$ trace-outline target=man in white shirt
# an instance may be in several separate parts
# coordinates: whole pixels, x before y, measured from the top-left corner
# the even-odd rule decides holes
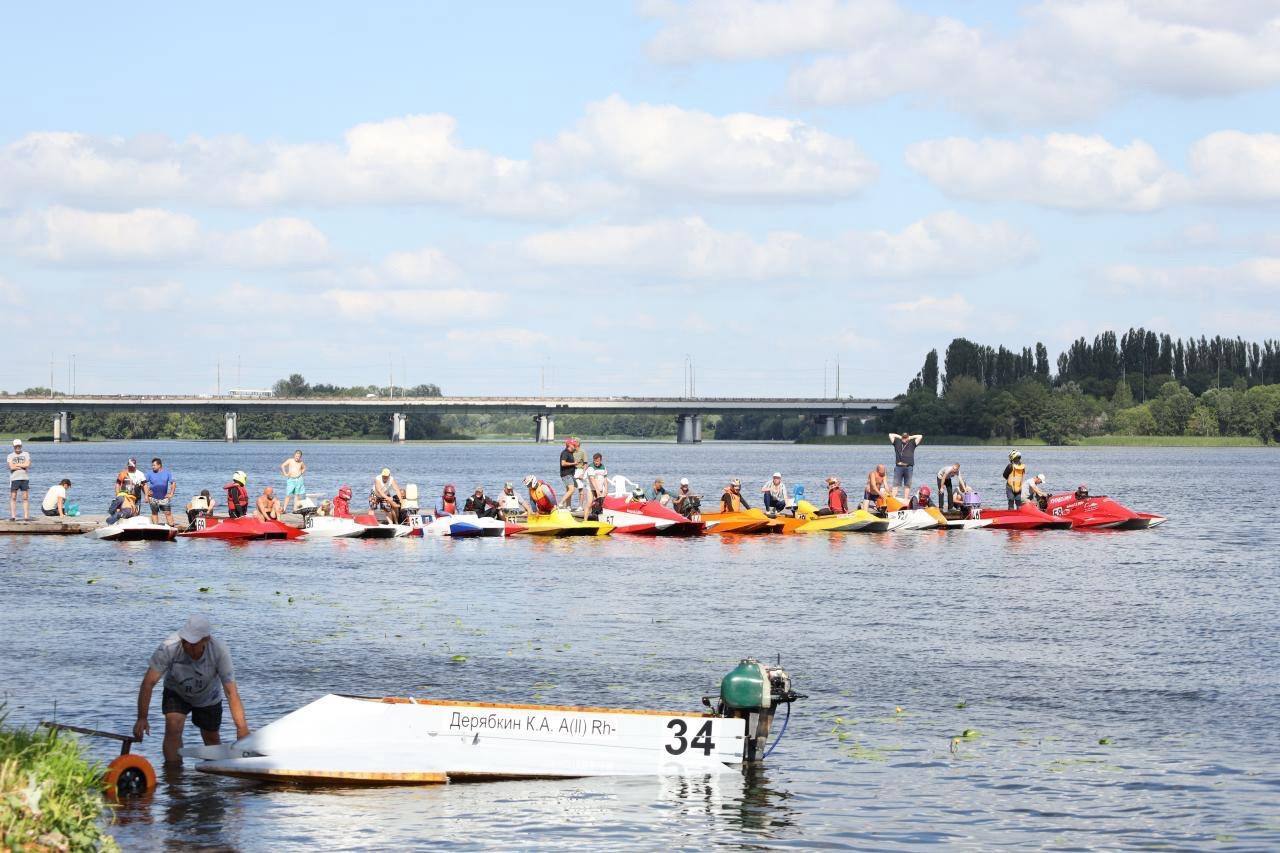
[[[42,515],[50,517],[65,517],[65,504],[67,496],[67,491],[70,487],[72,482],[68,479],[64,479],[57,484],[49,488],[42,502]]]

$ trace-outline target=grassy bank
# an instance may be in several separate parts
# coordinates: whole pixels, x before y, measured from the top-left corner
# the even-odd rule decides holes
[[[1007,447],[1046,446],[1046,441],[1037,438],[1009,440],[1003,438],[985,439],[967,436],[928,435],[925,439],[925,443],[932,445],[965,446],[992,446]],[[816,436],[797,439],[796,444],[841,445],[889,445],[887,435]]]
[[[1261,440],[1255,437],[1239,436],[1132,436],[1107,435],[1082,438],[1074,443],[1080,446],[1092,447],[1107,446],[1134,447],[1260,447],[1265,446]]]
[[[101,769],[85,760],[76,741],[68,736],[42,730],[30,731],[8,727],[0,715],[0,846],[7,850],[97,850],[118,851],[119,847],[105,831],[105,804],[101,790]]]

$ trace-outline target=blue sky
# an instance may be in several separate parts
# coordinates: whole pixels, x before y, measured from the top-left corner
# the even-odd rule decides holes
[[[875,397],[900,392],[928,350],[960,334],[989,344],[1063,346],[1074,337],[1141,324],[1174,333],[1274,337],[1280,326],[1280,7],[1260,0],[1046,0],[1034,3],[655,0],[625,4],[243,4],[196,12],[167,5],[18,7],[9,12],[0,87],[0,302],[9,318],[0,389],[48,384],[65,389],[74,352],[77,392],[213,392],[217,386],[261,387],[292,371],[329,383],[438,382],[447,393],[680,394],[686,354],[706,395],[831,394],[839,358],[843,392]]]

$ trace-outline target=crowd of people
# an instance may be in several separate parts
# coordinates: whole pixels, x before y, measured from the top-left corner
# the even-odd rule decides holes
[[[673,490],[659,477],[647,489],[622,474],[610,474],[601,451],[588,455],[577,437],[569,437],[558,457],[559,494],[552,483],[532,473],[523,478],[519,492],[511,480],[493,497],[479,484],[463,499],[450,483],[427,511],[436,516],[467,513],[496,518],[568,510],[586,519],[598,516],[606,496],[657,501],[690,518],[702,512],[702,496],[692,490],[689,479],[681,477]],[[960,514],[980,502],[975,490],[966,481],[958,461],[939,468],[932,484],[913,485],[917,451],[925,439],[923,434],[888,434],[894,455],[893,465],[878,464],[866,473],[858,509],[883,511],[891,497],[916,509],[935,505],[940,511]],[[264,485],[255,497],[250,494],[246,471],[236,470],[223,487],[225,513],[230,519],[251,515],[261,521],[280,520],[288,512],[352,518],[353,487],[343,483],[331,498],[313,501],[304,484],[308,466],[300,449],[278,465],[284,482],[282,502],[274,485]],[[137,516],[147,508],[152,524],[175,525],[173,508],[178,482],[157,456],[144,471],[132,457],[116,475],[112,499],[107,508],[108,524]],[[368,510],[382,513],[389,524],[407,523],[410,516],[421,511],[416,484],[401,485],[387,467],[373,476],[368,496]],[[1045,475],[1028,476],[1020,451],[1013,450],[1001,475],[1008,509],[1020,508],[1027,500],[1044,504],[1048,497]],[[17,520],[18,502],[22,503],[23,520],[29,520],[28,500],[32,458],[17,438],[7,459],[10,476],[10,521]],[[761,508],[770,515],[794,510],[795,500],[781,472],[775,472],[759,489]],[[42,515],[57,517],[77,514],[78,508],[69,498],[72,481],[64,478],[49,487],[41,503]],[[184,506],[188,527],[216,513],[220,500],[207,488],[194,495]],[[734,512],[752,509],[739,478],[725,483],[714,511]],[[825,481],[827,492],[823,514],[848,512],[852,504],[839,476],[831,475]]]

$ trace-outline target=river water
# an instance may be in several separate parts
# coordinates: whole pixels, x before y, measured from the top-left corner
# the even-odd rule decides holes
[[[781,658],[802,694],[784,738],[763,769],[743,776],[519,782],[380,789],[294,789],[205,776],[189,768],[164,774],[152,800],[120,808],[112,831],[126,849],[457,846],[702,849],[712,845],[889,848],[940,842],[966,846],[1280,848],[1280,533],[1270,487],[1280,480],[1280,455],[1264,449],[1030,449],[1026,461],[1061,489],[1085,482],[1133,507],[1169,515],[1161,529],[1124,533],[972,532],[699,539],[452,540],[106,543],[83,537],[10,537],[0,540],[0,682],[11,723],[50,719],[127,732],[148,655],[191,611],[207,612],[231,650],[251,726],[262,725],[326,693],[695,709],[740,657]],[[736,475],[753,491],[775,469],[814,494],[830,472],[857,488],[870,465],[890,460],[888,448],[712,444],[600,444],[610,468],[641,482],[688,476],[705,496]],[[496,488],[531,471],[553,480],[558,447],[463,444],[305,444],[309,490],[328,492],[349,481],[360,499],[383,464],[431,497],[445,481]],[[85,511],[101,512],[124,457],[162,455],[176,476],[180,498],[223,484],[236,467],[249,471],[252,487],[280,483],[276,466],[292,448],[277,444],[121,443],[35,446],[32,476],[37,499],[49,483],[66,475]],[[925,444],[918,454],[921,473],[958,460],[983,493],[996,496],[1005,453],[996,448],[938,448]],[[160,744],[154,736],[140,750],[155,761]],[[111,745],[92,741],[94,755],[109,760]],[[952,738],[968,728],[980,733],[952,748]]]

